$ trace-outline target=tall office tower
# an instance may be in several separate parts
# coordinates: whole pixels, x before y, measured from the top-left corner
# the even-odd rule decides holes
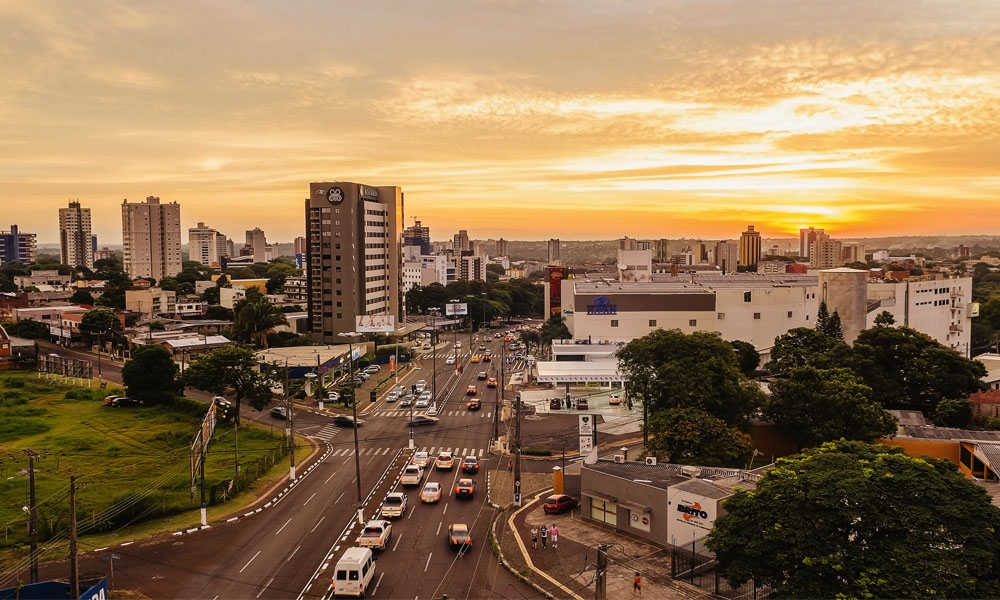
[[[207,226],[202,222],[198,222],[197,227],[188,229],[189,239],[189,260],[198,262],[203,265],[215,267],[219,266],[221,257],[226,255],[224,243],[226,238],[216,230]],[[223,245],[219,244],[220,240]]]
[[[308,244],[306,271],[309,300],[307,330],[317,339],[329,344],[344,343],[346,339],[336,334],[355,331],[355,317],[363,315],[391,315],[399,322],[401,263],[401,228],[403,221],[403,193],[399,187],[389,186],[375,187],[353,182],[312,182],[309,195],[305,202],[305,221]]]
[[[419,246],[421,255],[433,255],[429,227],[422,226],[420,221],[415,221],[413,226],[405,228],[403,232],[403,246]]]
[[[820,269],[828,269],[838,267],[844,264],[842,256],[842,242],[830,239],[820,239],[811,244],[809,255],[810,259],[809,263],[811,268]]]
[[[301,236],[295,238],[293,242],[294,246],[293,250],[294,254],[299,255],[299,254],[304,255],[307,253],[307,249],[306,238]]]
[[[738,266],[747,267],[754,267],[760,261],[761,253],[761,240],[760,233],[755,231],[753,225],[748,225],[748,229],[741,234],[739,242],[739,251]]]
[[[480,280],[485,281],[486,278],[485,261],[482,256],[466,255],[456,259],[458,272],[457,278],[461,280]]]
[[[863,245],[856,243],[845,243],[842,247],[842,258],[844,263],[861,262],[866,262],[865,257],[865,250]]]
[[[499,238],[496,242],[496,247],[495,251],[497,256],[504,257],[509,256],[509,245],[508,241],[503,239],[504,238]]]
[[[20,232],[17,225],[11,225],[10,231],[0,231],[0,264],[13,261],[18,261],[26,266],[36,261],[37,257],[37,245],[36,234]]]
[[[455,257],[461,256],[463,252],[470,252],[471,248],[470,241],[467,230],[460,230],[453,238],[453,253]]]
[[[174,276],[182,270],[180,208],[176,202],[161,205],[159,197],[149,196],[144,203],[130,203],[124,199],[122,203],[123,269],[132,278],[149,277],[158,281],[167,276]]]
[[[800,243],[799,256],[807,259],[811,259],[810,251],[813,243],[822,239],[828,239],[824,229],[817,229],[812,227],[800,229]]]
[[[560,243],[559,239],[550,239],[547,243],[547,256],[548,264],[553,265],[558,263],[560,259]]]
[[[723,240],[716,244],[715,255],[715,264],[722,270],[724,274],[735,273],[739,255],[739,245],[732,241]]]
[[[670,254],[670,241],[667,239],[659,239],[654,242],[653,253],[653,262],[660,263],[666,263],[670,262],[671,255]]]
[[[265,255],[265,248],[267,244],[264,231],[259,228],[253,228],[255,229],[246,231],[246,246],[249,247],[255,262],[266,262]]]
[[[60,260],[62,264],[73,266],[84,266],[92,270],[94,266],[94,242],[92,231],[91,209],[81,207],[80,201],[70,201],[67,208],[59,208],[60,256]]]
[[[618,244],[618,249],[628,251],[637,249],[636,244],[636,240],[626,236],[626,237],[619,239]]]

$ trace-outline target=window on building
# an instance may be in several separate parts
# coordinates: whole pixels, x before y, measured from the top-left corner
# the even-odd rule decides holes
[[[787,313],[787,317],[790,318],[794,317],[793,316],[793,311],[788,311]]]
[[[752,300],[752,292],[750,291],[744,291],[743,298],[744,302],[751,302]]]
[[[694,327],[698,326],[697,325],[697,320],[695,319],[690,319],[689,322],[689,326]]]
[[[611,320],[611,327],[618,327],[619,325],[619,321],[617,320]]]
[[[760,320],[761,318],[761,313],[757,312],[753,313],[753,318],[756,320]]]
[[[657,323],[655,319],[650,319],[648,322],[649,327],[656,327],[657,325]]]
[[[717,316],[718,320],[724,320],[725,318],[725,313],[723,312],[719,312],[721,313],[717,313]]]
[[[597,498],[591,498],[591,518],[598,521],[603,522],[612,526],[617,526],[617,503],[605,501]]]

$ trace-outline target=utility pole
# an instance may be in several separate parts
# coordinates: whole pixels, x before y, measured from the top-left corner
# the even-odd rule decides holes
[[[607,558],[606,551],[608,546],[605,544],[598,544],[597,549],[597,562],[595,584],[595,600],[607,600],[606,586],[607,580]]]
[[[514,456],[514,506],[521,506],[521,473],[520,469],[521,443],[520,431],[521,409],[520,393],[515,393],[514,397],[515,411],[515,427]]]
[[[27,449],[22,452],[28,456],[29,464],[29,505],[28,509],[29,515],[30,557],[30,583],[38,583],[38,550],[37,527],[37,512],[35,491],[34,470],[34,459],[40,455],[32,449]]]
[[[504,359],[505,343],[501,338],[500,379],[497,388],[496,404],[494,412],[494,433],[493,437],[495,445],[499,443],[499,413],[502,408],[502,400],[503,388],[505,384],[504,369],[505,361]]]
[[[296,477],[295,452],[294,429],[293,404],[290,396],[288,393],[288,368],[286,359],[284,375],[284,390],[286,398],[286,408],[289,426],[290,469],[290,481],[295,481]],[[319,390],[313,391],[317,397],[321,396]]]
[[[77,596],[80,592],[79,568],[77,550],[77,525],[76,502],[76,493],[75,476],[71,475],[70,480],[70,538],[69,547],[70,575],[72,596]]]

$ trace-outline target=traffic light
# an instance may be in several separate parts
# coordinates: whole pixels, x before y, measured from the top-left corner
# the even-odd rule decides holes
[[[377,395],[375,391],[371,390],[369,393],[371,403],[375,403],[377,399]]]

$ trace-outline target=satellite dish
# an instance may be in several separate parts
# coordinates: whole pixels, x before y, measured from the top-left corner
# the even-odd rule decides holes
[[[623,271],[626,270],[627,270],[628,266],[627,264],[622,263],[618,263],[617,266],[618,269]]]

